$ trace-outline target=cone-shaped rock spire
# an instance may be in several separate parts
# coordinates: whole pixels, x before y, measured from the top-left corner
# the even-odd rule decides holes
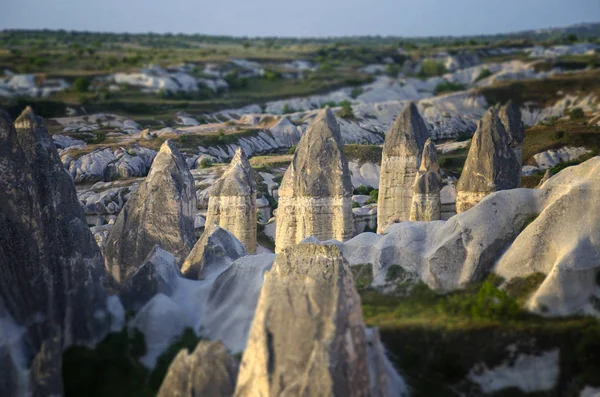
[[[439,166],[436,151],[436,147],[429,138],[424,145],[420,169],[415,181],[413,197],[410,218],[411,221],[431,221],[441,219],[441,203],[440,199],[441,183],[441,177],[439,173]]]

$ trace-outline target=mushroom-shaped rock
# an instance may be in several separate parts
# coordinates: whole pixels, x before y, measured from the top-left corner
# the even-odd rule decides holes
[[[210,191],[206,221],[206,228],[209,229],[216,224],[232,233],[245,247],[249,253],[255,253],[257,244],[256,239],[257,218],[256,201],[256,187],[254,173],[242,149],[238,148],[230,165],[221,178],[217,180]]]
[[[490,108],[483,116],[474,135],[468,155],[460,178],[457,185],[457,198],[456,205],[458,213],[464,212],[477,204],[487,195],[496,191],[517,188],[520,183],[520,167],[514,152],[509,145],[509,137],[500,119],[496,108]]]
[[[370,388],[365,332],[359,297],[355,289],[353,276],[336,245],[300,244],[285,249],[279,254],[271,270],[266,275],[240,368],[235,396],[278,396],[284,394],[290,396],[368,396]]]
[[[412,203],[414,184],[421,161],[421,157],[424,144],[429,137],[429,132],[415,104],[411,102],[399,115],[386,135],[382,153],[382,160],[380,176],[378,204],[378,233],[382,233],[390,224],[409,220]]]
[[[209,228],[207,227],[200,238],[196,243],[181,267],[181,271],[186,278],[195,279],[205,278],[210,273],[223,270],[233,262],[247,253],[242,243],[230,232],[218,226],[214,225]]]
[[[194,244],[194,219],[196,207],[196,198],[194,190],[194,180],[183,157],[172,141],[167,140],[162,146],[153,163],[148,176],[140,185],[135,196],[130,198],[119,215],[110,233],[104,249],[106,269],[111,273],[117,282],[122,283],[142,265],[144,260],[156,245],[173,254],[179,263],[187,256]]]
[[[429,138],[425,144],[423,151],[421,164],[419,172],[415,181],[412,205],[410,216],[410,221],[432,221],[441,219],[441,202],[440,198],[441,184],[441,179],[435,146]]]
[[[213,342],[201,340],[197,345],[193,352],[189,352],[185,349],[180,350],[170,366],[158,393],[158,397],[193,397],[197,396],[226,397],[232,396],[235,388],[235,382],[238,371],[238,362],[228,352],[225,346],[220,342]]]
[[[155,246],[139,269],[128,278],[120,293],[121,300],[126,308],[136,312],[142,307],[154,296],[159,293],[169,296],[173,294],[180,274],[175,257],[170,253],[162,249],[158,246]]]
[[[301,139],[291,164],[286,171],[279,189],[279,203],[277,211],[276,252],[280,252],[284,248],[298,243],[306,237],[313,236],[320,240],[336,239],[342,241],[349,239],[352,235],[354,230],[352,210],[352,186],[347,162],[343,149],[339,126],[331,110],[325,109],[319,112]]]
[[[513,150],[519,164],[519,168],[522,166],[523,144],[525,133],[525,128],[522,119],[521,111],[518,105],[509,100],[505,105],[500,107],[498,114],[501,121],[509,137],[509,145]]]
[[[19,118],[16,129],[5,111],[0,109],[0,272],[0,305],[4,313],[25,329],[24,343],[28,348],[23,359],[30,364],[30,375],[34,395],[59,395],[62,391],[60,371],[63,349],[73,344],[94,344],[110,330],[109,317],[106,307],[106,293],[102,285],[105,275],[100,251],[89,229],[77,197],[73,180],[63,167],[53,141],[48,134],[42,120],[28,107]]]

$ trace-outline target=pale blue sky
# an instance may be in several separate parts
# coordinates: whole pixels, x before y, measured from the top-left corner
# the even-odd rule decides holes
[[[0,29],[15,28],[39,28],[123,32],[194,33],[243,36],[309,36],[382,35],[417,36],[487,34],[566,25],[582,22],[600,21],[600,0],[295,0],[57,0],[1,0]]]

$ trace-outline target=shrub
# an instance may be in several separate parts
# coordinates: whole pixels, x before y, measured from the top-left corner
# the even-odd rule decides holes
[[[225,140],[225,136],[226,136],[224,131],[223,129],[219,129],[218,132],[218,140],[222,142],[223,141]]]
[[[563,130],[556,130],[554,134],[554,138],[557,140],[558,140],[562,139],[565,135],[565,131]]]
[[[283,114],[293,113],[294,111],[289,105],[290,104],[286,104],[288,103],[284,104],[282,111]]]
[[[352,107],[350,102],[346,100],[345,100],[340,103],[341,107],[341,109],[338,113],[338,114],[341,118],[350,119],[354,118]]]
[[[445,80],[444,80],[437,85],[434,91],[435,94],[438,95],[445,92],[451,92],[464,90],[466,88],[465,85],[459,83],[455,83]]]
[[[465,141],[469,139],[471,139],[472,135],[473,134],[467,131],[459,131],[457,134],[456,141],[458,142]]]
[[[479,81],[492,75],[492,73],[489,69],[485,68],[483,68],[478,76],[475,80],[475,82]]]
[[[428,59],[423,61],[423,62],[419,76],[423,77],[427,77],[440,76],[447,72],[446,67],[442,63]]]
[[[585,115],[583,111],[580,107],[574,107],[570,112],[570,119],[573,120],[577,120],[585,117]]]
[[[295,154],[297,147],[296,145],[292,145],[288,150],[287,153],[290,154]]]
[[[80,93],[87,92],[89,89],[91,81],[83,77],[80,77],[75,80],[73,84],[73,88],[76,92]]]
[[[361,185],[354,189],[354,194],[357,195],[369,195],[374,189],[374,188],[370,186]]]
[[[264,77],[268,80],[278,80],[282,78],[281,73],[280,73],[276,71],[266,69],[264,73]]]
[[[208,168],[212,166],[214,164],[208,158],[204,157],[205,158],[202,158],[198,164],[200,168]]]
[[[378,189],[373,189],[369,194],[370,198],[367,200],[366,204],[378,203]]]
[[[359,208],[362,206],[357,202],[353,202],[352,207],[353,208]]]
[[[353,99],[355,99],[363,93],[363,89],[359,87],[356,87],[352,89],[351,94],[350,94]]]

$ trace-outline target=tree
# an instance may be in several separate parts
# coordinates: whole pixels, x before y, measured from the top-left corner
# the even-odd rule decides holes
[[[87,92],[89,88],[91,81],[83,77],[78,77],[74,82],[73,87],[75,91],[80,93]]]

